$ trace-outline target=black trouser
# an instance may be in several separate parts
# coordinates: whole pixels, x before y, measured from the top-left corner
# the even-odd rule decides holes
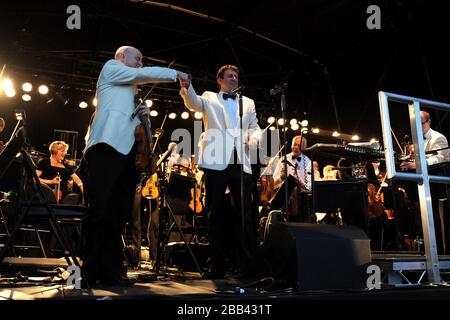
[[[255,222],[250,206],[249,191],[246,187],[250,185],[251,181],[251,175],[244,173],[244,229],[241,225],[241,205],[240,174],[241,166],[238,164],[230,164],[225,170],[221,171],[204,169],[205,176],[206,198],[206,206],[208,214],[209,242],[209,249],[211,261],[211,272],[220,273],[224,273],[226,269],[225,258],[226,247],[233,242],[238,244],[239,257],[244,257],[244,266],[247,269],[242,271],[248,274],[249,270],[247,268],[252,260],[256,249],[257,239],[257,221]],[[227,186],[230,190],[232,206],[234,210],[231,212],[225,212],[226,204],[226,197],[225,193]],[[228,219],[232,219],[233,231],[225,229]],[[242,228],[244,231],[244,254],[242,254]]]
[[[110,146],[102,143],[91,147],[86,154],[88,168],[89,188],[89,208],[87,222],[85,229],[85,256],[83,270],[91,284],[97,280],[115,280],[124,273],[123,247],[121,239],[121,234],[124,229],[127,215],[132,210],[137,176],[134,163],[135,159],[134,149],[127,155],[121,154]]]

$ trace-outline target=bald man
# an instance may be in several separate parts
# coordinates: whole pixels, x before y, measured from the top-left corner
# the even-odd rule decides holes
[[[447,148],[448,148],[448,142],[446,137],[440,133],[436,131],[431,128],[431,119],[429,113],[425,111],[420,111],[420,114],[422,126],[422,130],[424,141],[425,152]],[[443,150],[432,153],[426,155],[427,163],[428,165],[432,165],[440,163],[449,161],[449,149]],[[400,165],[402,169],[416,169],[416,162],[404,162]]]
[[[140,122],[139,118],[149,115],[149,109],[144,105],[138,105],[138,117],[132,117],[136,107],[135,102],[135,96],[137,92],[137,85],[154,82],[167,82],[186,81],[189,75],[171,68],[151,67],[143,67],[141,52],[136,48],[129,46],[122,46],[116,51],[114,59],[107,61],[103,67],[98,79],[96,92],[97,104],[96,110],[87,140],[85,151],[85,158],[87,163],[89,184],[88,188],[89,208],[88,219],[85,231],[85,245],[83,272],[91,286],[100,283],[119,286],[126,286],[132,284],[126,276],[126,269],[122,249],[121,234],[124,229],[126,217],[132,210],[136,184],[138,176],[136,171],[135,162],[136,149],[135,142],[135,129]]]

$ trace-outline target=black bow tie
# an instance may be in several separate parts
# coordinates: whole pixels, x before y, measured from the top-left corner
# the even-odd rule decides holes
[[[298,157],[294,157],[294,159],[298,160],[296,161],[301,161],[301,158],[303,157],[299,156]]]
[[[236,98],[236,95],[229,94],[225,93],[223,93],[223,99],[225,100],[229,98],[233,100],[237,99]]]

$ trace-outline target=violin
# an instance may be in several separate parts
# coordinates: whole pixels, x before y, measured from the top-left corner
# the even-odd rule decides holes
[[[156,185],[158,178],[156,173],[147,178],[145,186],[143,187],[141,192],[143,197],[147,199],[156,199],[159,195],[158,187]]]
[[[189,204],[189,208],[196,214],[201,214],[203,210],[203,206],[201,200],[201,190],[195,190],[195,186],[194,188],[192,188],[190,192],[191,194],[191,200]],[[195,209],[194,206],[194,202],[195,204]],[[195,197],[194,195],[195,193]]]
[[[150,174],[154,174],[157,170],[157,157],[153,151],[153,143],[151,131],[150,120],[148,116],[141,117],[141,124],[138,125],[135,130],[135,140],[137,145],[137,149],[135,159],[135,164],[137,169],[142,172],[147,172]],[[138,102],[137,108],[143,103],[141,99]]]
[[[274,182],[273,177],[274,176],[268,175],[264,175],[260,177],[260,184],[261,188],[260,199],[262,203],[265,203],[270,201],[275,194],[275,191],[273,187]]]
[[[369,218],[376,218],[382,216],[384,213],[388,219],[391,220],[395,218],[394,210],[389,209],[385,209],[384,202],[384,195],[381,191],[382,189],[381,185],[377,191],[375,185],[368,183],[368,196]],[[381,183],[382,184],[385,180],[387,175],[386,173]]]

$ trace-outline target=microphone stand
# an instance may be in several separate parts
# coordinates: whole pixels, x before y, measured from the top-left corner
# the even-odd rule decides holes
[[[244,189],[244,153],[243,130],[243,110],[242,91],[243,87],[239,87],[237,93],[238,97],[239,109],[240,125],[240,131],[241,157],[240,188],[240,192],[241,202],[240,201],[241,209],[241,233],[242,231],[241,238],[241,272],[244,276],[245,268],[245,245],[246,241],[245,236],[245,216],[244,218],[245,211],[244,207],[245,203],[244,194],[245,196]]]
[[[285,114],[286,108],[286,101],[285,92],[283,87],[282,86],[280,90],[281,94],[281,114],[283,121],[283,129],[284,149],[282,152],[282,156],[284,159],[283,167],[285,174],[285,182],[286,184],[284,190],[284,195],[285,199],[284,206],[282,209],[284,209],[285,216],[288,217],[287,211],[288,205],[288,197],[289,199],[287,181],[288,177],[287,168],[287,144],[286,123],[286,118]]]

